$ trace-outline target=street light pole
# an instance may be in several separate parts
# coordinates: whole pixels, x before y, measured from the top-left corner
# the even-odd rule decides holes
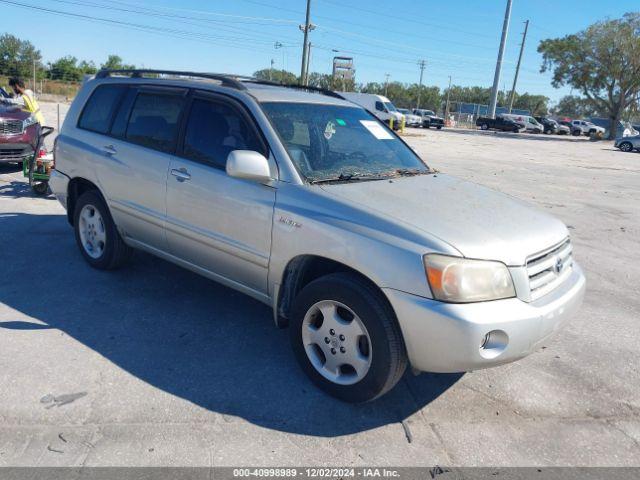
[[[515,73],[513,84],[510,97],[508,113],[511,114],[513,105],[518,77],[526,39],[529,22],[529,20],[526,20],[524,29],[523,36]]]
[[[385,85],[384,94],[385,98],[387,96],[388,86],[389,79],[390,75],[391,74],[387,73],[385,75]]]
[[[505,46],[508,33],[512,4],[512,0],[507,0],[507,1],[501,39],[496,66],[491,96],[491,100],[488,115],[491,118],[495,118],[495,114],[497,102],[498,91],[499,87],[502,63],[504,55]]]

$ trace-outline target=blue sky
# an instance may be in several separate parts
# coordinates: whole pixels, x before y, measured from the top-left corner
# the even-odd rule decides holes
[[[68,55],[101,63],[111,52],[120,55],[127,62],[146,67],[249,74],[258,69],[268,67],[272,58],[276,66],[300,73],[302,34],[297,26],[304,21],[306,0],[0,0],[1,32],[8,32],[33,42],[41,51],[46,62]],[[332,57],[337,53],[354,57],[357,82],[383,81],[388,72],[392,81],[417,82],[419,75],[418,61],[423,58],[428,62],[423,83],[445,88],[450,74],[454,84],[491,86],[493,77],[506,0],[395,0],[312,0],[312,22],[318,26],[310,35],[313,48],[311,70],[330,74]],[[573,33],[600,19],[619,17],[626,12],[639,9],[637,0],[514,0],[501,85],[511,88],[525,19],[531,20],[517,91],[545,94],[555,100],[570,92],[568,88],[557,90],[550,85],[550,75],[539,73],[541,58],[535,49],[541,39]],[[24,4],[51,11],[25,9]],[[282,48],[274,49],[275,42],[282,44]]]

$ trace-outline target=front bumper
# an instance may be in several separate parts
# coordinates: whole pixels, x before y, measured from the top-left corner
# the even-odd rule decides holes
[[[33,149],[32,145],[25,143],[0,143],[0,163],[13,162],[22,162],[24,158],[29,157],[33,155]]]
[[[517,298],[478,303],[456,304],[441,302],[387,288],[383,289],[396,313],[402,331],[411,365],[417,370],[442,373],[465,372],[490,367],[518,360],[538,349],[545,340],[563,327],[581,305],[585,288],[585,278],[579,266],[574,262],[573,271],[568,279],[552,292],[531,303],[527,303]],[[496,347],[492,345],[481,346],[487,333],[498,331],[498,339],[507,340]]]

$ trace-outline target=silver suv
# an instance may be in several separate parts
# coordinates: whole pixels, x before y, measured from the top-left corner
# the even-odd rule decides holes
[[[67,212],[82,256],[95,269],[113,269],[123,264],[133,248],[144,250],[247,294],[272,307],[275,325],[289,328],[292,349],[303,370],[322,390],[349,402],[363,402],[382,396],[396,384],[410,364],[415,371],[462,372],[503,364],[526,356],[559,329],[580,305],[586,281],[575,260],[565,224],[514,199],[475,184],[433,171],[393,132],[370,113],[333,92],[280,86],[236,76],[148,71],[102,71],[85,83],[70,109],[55,145],[56,168],[50,185]]]

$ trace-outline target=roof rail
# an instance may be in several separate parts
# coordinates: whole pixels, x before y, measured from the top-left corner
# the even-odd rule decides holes
[[[169,75],[183,76],[210,79],[220,81],[221,85],[239,90],[246,90],[246,86],[242,84],[242,82],[238,80],[239,76],[220,74],[191,72],[167,70],[141,69],[115,69],[117,70],[101,69],[94,77],[99,79],[103,78],[107,78],[114,74],[117,75],[125,75],[129,74],[132,78],[143,78],[144,75],[160,75],[164,74]]]
[[[320,93],[325,95],[330,96],[335,98],[344,99],[340,94],[334,91],[320,87],[310,86],[306,86],[298,84],[283,83],[279,83],[267,80],[263,80],[252,77],[238,77],[243,81],[249,83],[253,83],[265,85],[269,85],[279,87],[303,90]]]
[[[247,90],[246,86],[243,82],[251,83],[302,90],[319,93],[336,98],[345,99],[342,95],[331,90],[319,87],[285,83],[284,84],[249,76],[228,74],[204,73],[166,70],[142,69],[119,69],[115,70],[101,69],[94,77],[99,79],[106,78],[112,75],[129,75],[133,78],[143,78],[143,75],[158,75],[162,74],[210,79],[220,81],[221,85],[239,90]]]

